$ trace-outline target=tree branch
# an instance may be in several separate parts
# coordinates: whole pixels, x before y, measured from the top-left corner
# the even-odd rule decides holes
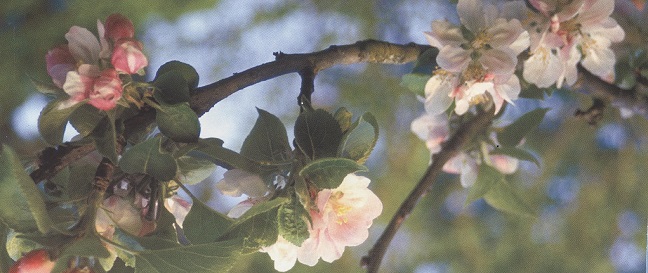
[[[442,168],[448,160],[457,155],[465,145],[469,143],[474,136],[488,127],[493,119],[493,106],[491,110],[487,112],[479,112],[476,117],[468,122],[463,124],[452,137],[442,144],[442,150],[432,156],[432,162],[424,175],[416,186],[403,202],[380,237],[367,255],[362,258],[361,265],[370,273],[378,272],[383,257],[391,241],[402,224],[407,217],[411,213],[421,197],[428,193],[437,176],[441,173]]]
[[[327,49],[318,52],[303,54],[285,54],[281,53],[276,55],[276,60],[249,69],[213,83],[196,89],[191,96],[190,105],[200,117],[217,103],[232,94],[244,88],[266,80],[290,73],[296,73],[308,68],[315,74],[320,71],[339,64],[369,63],[400,64],[408,63],[416,60],[421,53],[430,48],[430,46],[411,43],[404,45],[372,40],[364,40],[353,44],[338,46],[331,46]],[[38,168],[31,173],[32,179],[37,183],[42,180],[49,178],[68,165],[95,150],[94,145],[82,145],[78,146],[71,143],[67,143],[55,148],[46,148],[39,156],[37,163]],[[154,110],[145,110],[125,122],[126,129],[124,133],[129,134],[130,129],[145,126],[155,120]]]

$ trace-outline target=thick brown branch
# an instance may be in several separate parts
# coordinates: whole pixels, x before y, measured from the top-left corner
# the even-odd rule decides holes
[[[420,45],[412,43],[404,45],[395,44],[379,41],[367,40],[348,45],[332,46],[325,50],[306,54],[276,54],[276,60],[252,68],[216,82],[199,88],[191,95],[190,105],[200,117],[217,103],[232,94],[244,88],[266,80],[290,73],[298,72],[308,68],[315,74],[320,71],[335,65],[360,63],[365,62],[391,64],[402,64],[415,61],[419,55],[430,47],[425,45]],[[37,169],[32,172],[31,177],[36,182],[49,178],[71,163],[94,151],[94,145],[72,146],[68,144],[63,144],[56,149],[52,148],[45,149],[39,157]],[[153,111],[144,111],[125,122],[127,135],[134,128],[145,126],[154,120],[155,116]]]
[[[489,126],[493,118],[492,110],[487,113],[481,113],[468,122],[463,124],[453,136],[443,144],[442,149],[439,153],[433,155],[431,164],[424,175],[416,186],[405,199],[385,230],[368,254],[362,258],[361,265],[367,269],[370,273],[378,272],[383,257],[391,241],[402,224],[407,217],[412,211],[421,197],[427,194],[437,177],[441,172],[443,165],[450,159],[458,154],[465,145],[469,143],[472,138]]]
[[[625,108],[648,119],[648,96],[638,91],[638,86],[631,90],[626,90],[612,84],[606,82],[579,66],[579,80],[576,87],[586,94],[608,101],[615,107]]]
[[[371,63],[394,64],[401,64],[415,61],[419,55],[431,47],[412,43],[403,45],[371,40],[365,40],[348,45],[332,46],[327,49],[317,52],[305,54],[286,54],[280,53],[276,54],[276,60],[252,68],[206,86],[200,87],[192,97],[190,103],[192,108],[200,115],[206,112],[218,102],[237,91],[257,83],[286,74],[298,72],[310,68],[315,74],[320,71],[339,64]]]

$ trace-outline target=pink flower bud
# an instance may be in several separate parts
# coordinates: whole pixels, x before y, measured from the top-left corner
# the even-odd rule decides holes
[[[134,35],[134,27],[132,22],[126,17],[120,14],[116,13],[111,15],[106,19],[105,26],[105,36],[107,39],[111,39],[116,42],[117,41],[124,38],[132,38]]]
[[[71,71],[75,69],[75,60],[69,50],[68,45],[61,45],[48,51],[46,58],[47,71],[56,86],[62,88],[66,78],[67,72]]]
[[[121,98],[122,92],[122,83],[117,73],[114,69],[107,69],[101,72],[101,76],[95,80],[93,88],[89,94],[89,103],[100,110],[110,110],[116,106],[116,102]]]
[[[21,258],[9,269],[9,273],[50,273],[55,266],[55,262],[50,260],[49,254],[46,250],[42,249],[37,249],[39,250],[34,250],[26,254]]]
[[[141,69],[147,66],[148,62],[146,57],[142,51],[142,47],[141,43],[136,40],[128,38],[119,40],[115,45],[111,61],[112,64],[117,71],[126,73],[130,74],[134,74]]]

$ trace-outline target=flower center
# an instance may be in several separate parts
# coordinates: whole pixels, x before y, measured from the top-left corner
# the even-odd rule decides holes
[[[347,223],[349,219],[345,216],[351,209],[351,207],[345,205],[338,201],[344,196],[344,193],[339,191],[334,193],[330,196],[330,197],[329,201],[331,205],[332,211],[336,214],[337,218],[336,223],[341,225]]]
[[[491,38],[489,34],[485,31],[480,31],[475,37],[471,43],[471,47],[476,50],[483,49],[489,49],[490,47],[489,42]]]
[[[486,74],[486,72],[481,64],[481,63],[473,61],[468,66],[463,72],[461,76],[461,80],[462,82],[466,82],[475,80],[478,81],[482,79],[483,79]]]

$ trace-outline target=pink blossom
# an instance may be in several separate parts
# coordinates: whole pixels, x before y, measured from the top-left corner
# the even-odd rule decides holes
[[[165,199],[164,202],[165,207],[168,211],[174,215],[177,223],[181,228],[185,219],[193,204],[177,195],[173,195],[173,196]]]
[[[426,113],[414,120],[411,125],[411,129],[418,137],[426,142],[426,145],[432,154],[440,152],[442,143],[449,138],[448,121],[446,115],[433,115]],[[460,174],[460,181],[463,187],[467,188],[473,185],[476,180],[479,168],[482,161],[478,153],[461,152],[444,164],[443,171],[456,174]],[[482,160],[504,174],[511,174],[516,171],[519,163],[518,159],[503,155],[485,155],[489,159]],[[491,136],[492,141],[496,143],[494,136]]]
[[[457,8],[463,26],[456,26],[444,21],[436,21],[432,23],[432,32],[424,32],[429,43],[440,50],[437,59],[439,67],[425,86],[426,110],[431,113],[436,114],[444,112],[454,101],[456,106],[455,112],[460,115],[465,114],[470,106],[489,101],[494,103],[497,113],[505,101],[511,103],[518,95],[520,91],[519,81],[513,73],[517,62],[517,56],[529,46],[529,34],[523,29],[519,20],[511,17],[522,7],[522,3],[514,2],[505,4],[505,8],[512,10],[500,13],[494,5],[483,5],[480,0],[459,0]]]
[[[132,39],[120,39],[115,45],[111,61],[112,64],[117,71],[122,72],[129,74],[136,74],[140,70],[148,65],[147,57],[142,53],[142,46],[140,42],[136,40]]]
[[[122,83],[117,73],[114,69],[107,69],[102,71],[100,76],[94,80],[93,88],[89,90],[88,98],[90,99],[88,103],[101,110],[109,110],[115,107],[117,101],[121,98],[122,92]]]
[[[123,38],[132,38],[134,35],[134,27],[132,22],[126,17],[120,14],[112,14],[107,17],[105,24],[106,31],[105,33],[105,37],[114,41],[115,42]]]
[[[609,82],[613,81],[614,77],[615,54],[610,48],[611,43],[623,41],[625,35],[624,31],[610,15],[614,9],[614,0],[580,0],[567,2],[556,0],[533,0],[529,2],[539,11],[539,15],[531,16],[527,27],[531,35],[531,56],[524,64],[524,79],[541,87],[548,87],[554,84],[559,88],[565,83],[569,85],[575,84],[577,77],[577,66],[579,62],[590,72]]]
[[[327,262],[333,262],[341,257],[346,246],[355,246],[364,242],[368,237],[368,229],[372,224],[373,220],[382,213],[382,203],[374,193],[366,187],[371,182],[368,178],[349,173],[337,189],[325,189],[318,192],[315,201],[316,208],[309,210],[313,225],[309,227],[310,237],[303,242],[301,246],[296,246],[279,236],[276,243],[261,250],[268,253],[275,262],[275,269],[282,271],[289,270],[294,264],[296,259],[305,265],[313,266],[321,259]]]

